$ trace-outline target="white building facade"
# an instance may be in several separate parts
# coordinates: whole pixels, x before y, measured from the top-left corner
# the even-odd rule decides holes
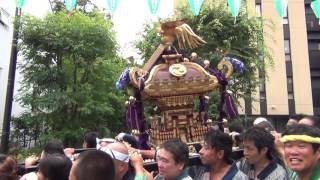
[[[8,77],[9,65],[11,53],[11,48],[13,33],[13,24],[15,12],[15,1],[11,0],[7,0],[3,1],[0,1],[0,132],[2,132],[2,128],[4,116],[4,112],[6,96],[7,85]]]

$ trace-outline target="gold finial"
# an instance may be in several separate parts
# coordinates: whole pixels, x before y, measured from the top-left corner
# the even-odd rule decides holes
[[[208,60],[204,60],[204,62],[205,68],[209,67],[210,63],[210,61]]]
[[[189,25],[184,22],[187,20],[175,20],[177,21],[172,21],[161,24],[161,27],[160,34],[162,37],[161,39],[163,44],[173,44],[174,40],[177,38],[178,40],[179,48],[184,49],[187,47],[186,44],[192,49],[197,47],[206,43],[202,38],[195,34]]]
[[[191,61],[195,61],[199,58],[198,57],[197,53],[193,52],[191,54],[191,59],[190,57]]]

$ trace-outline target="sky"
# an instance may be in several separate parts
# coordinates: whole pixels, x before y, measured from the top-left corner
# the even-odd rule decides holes
[[[143,31],[143,24],[158,19],[156,18],[160,17],[164,18],[172,16],[173,12],[173,0],[160,0],[159,8],[155,17],[150,13],[148,5],[147,0],[119,0],[118,9],[113,15],[112,20],[114,24],[114,28],[116,32],[116,37],[120,46],[120,54],[124,57],[134,56],[136,60],[141,62],[140,57],[137,50],[133,47],[132,43],[139,38],[138,33]],[[26,0],[25,4],[22,10],[23,13],[26,13],[40,17],[44,17],[47,13],[51,11],[49,0]],[[18,115],[25,110],[15,101],[13,103],[13,114]],[[94,3],[100,7],[98,8],[106,8],[107,4],[107,0],[90,0]],[[21,74],[17,73],[16,75],[15,88],[15,95],[17,94],[17,90],[20,86],[19,81],[22,79]],[[14,1],[12,0],[0,0],[1,1]]]
[[[138,51],[133,47],[132,42],[140,37],[137,34],[143,30],[142,28],[144,23],[156,20],[159,17],[165,18],[173,15],[173,10],[174,0],[160,0],[159,10],[155,16],[150,13],[147,0],[119,0],[118,8],[114,14],[112,19],[116,33],[117,39],[121,47],[120,52],[125,58],[132,55],[137,58],[139,58]],[[50,7],[49,0],[26,0],[25,5],[23,8],[23,13],[29,13],[36,16],[42,17],[46,15],[50,11]],[[91,0],[94,4],[98,5],[100,9],[104,8],[107,9],[107,0]]]

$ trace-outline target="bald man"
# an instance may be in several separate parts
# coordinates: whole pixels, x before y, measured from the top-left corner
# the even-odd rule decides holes
[[[313,116],[309,116],[308,115],[304,116],[300,121],[299,119],[299,124],[304,124],[308,126],[317,126],[317,124],[315,118]]]
[[[103,147],[100,149],[110,155],[113,159],[115,167],[116,175],[115,180],[122,180],[127,172],[128,172],[129,166],[129,159],[128,150],[126,146],[122,143],[118,142],[114,142],[114,143],[109,144],[105,147]]]

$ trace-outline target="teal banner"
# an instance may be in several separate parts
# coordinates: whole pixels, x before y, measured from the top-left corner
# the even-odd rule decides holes
[[[314,12],[315,16],[318,18],[320,18],[320,0],[315,0],[311,2],[311,7]]]
[[[109,9],[109,11],[114,12],[116,11],[119,3],[119,0],[107,0],[107,4]]]
[[[285,17],[284,16],[286,13],[287,12],[288,0],[274,0],[274,1],[278,15],[281,17]]]
[[[74,10],[76,6],[77,0],[65,0],[65,6],[68,11],[73,11]]]
[[[192,11],[192,13],[194,16],[199,15],[203,2],[203,0],[187,0],[189,1],[189,5]]]
[[[25,2],[25,0],[17,0],[17,8],[22,8],[24,6]]]
[[[238,16],[238,15],[240,11],[241,4],[241,0],[230,0],[226,1],[228,2],[228,8],[232,15],[234,17]]]
[[[159,7],[160,1],[161,0],[148,0],[148,4],[150,12],[154,15],[157,13]]]

